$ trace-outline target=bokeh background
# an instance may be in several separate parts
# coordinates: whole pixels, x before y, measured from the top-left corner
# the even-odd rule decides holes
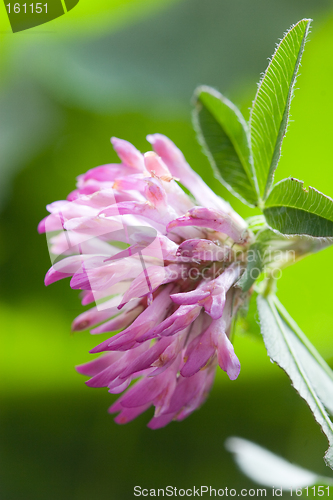
[[[254,485],[238,471],[223,443],[228,436],[235,435],[250,439],[307,468],[329,475],[322,458],[328,445],[305,404],[293,390],[286,375],[269,360],[259,336],[238,334],[234,346],[242,365],[240,377],[233,383],[220,371],[207,403],[188,419],[155,432],[146,428],[150,413],[125,426],[117,426],[106,410],[115,398],[104,389],[90,390],[73,367],[90,359],[89,351],[97,342],[88,332],[70,335],[71,320],[82,311],[77,292],[70,290],[67,279],[45,288],[42,280],[50,264],[45,238],[36,233],[37,222],[46,215],[45,204],[65,197],[74,187],[76,176],[92,167],[117,160],[109,141],[112,135],[131,141],[143,152],[150,148],[144,137],[156,131],[167,135],[181,148],[190,163],[220,195],[228,199],[245,218],[251,211],[236,200],[213,178],[206,158],[202,155],[191,126],[191,96],[198,83],[216,87],[239,105],[247,119],[258,80],[277,41],[290,25],[307,16],[314,19],[310,40],[306,47],[292,109],[292,120],[283,148],[277,179],[292,175],[333,197],[332,121],[333,111],[333,7],[330,0],[83,0],[65,16],[29,31],[11,34],[3,3],[0,7],[0,69],[0,263],[1,267],[0,300],[1,349],[0,356],[0,498],[4,500],[79,500],[98,499],[126,500],[132,498],[134,485],[151,488],[174,486],[178,488],[208,485],[218,488],[248,488]],[[278,286],[278,296],[330,365],[333,361],[332,247],[285,270]]]

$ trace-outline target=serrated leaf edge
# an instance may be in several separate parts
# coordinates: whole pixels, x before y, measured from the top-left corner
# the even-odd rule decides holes
[[[300,395],[308,405],[316,421],[319,425],[326,437],[329,443],[329,447],[325,454],[325,461],[328,466],[333,470],[333,425],[326,412],[324,406],[316,394],[312,389],[311,384],[306,374],[302,368],[302,366],[297,356],[294,352],[285,334],[281,319],[277,313],[276,309],[274,306],[274,300],[271,296],[265,297],[258,295],[258,299],[266,300],[276,321],[286,345],[302,377],[320,412],[320,413],[327,425],[332,434],[331,439],[324,431],[321,424],[318,421],[307,401]],[[295,390],[299,393],[295,386],[293,381],[287,372],[281,367],[285,372],[288,376]],[[279,366],[280,366],[278,362],[273,359],[274,362]]]
[[[309,196],[310,192],[313,191],[317,193],[333,203],[333,199],[327,195],[316,189],[310,186],[308,189],[304,188],[304,181],[299,180],[293,177],[290,177],[283,179],[275,184],[270,191],[269,196],[276,187],[288,180],[294,181],[299,184],[302,190]],[[333,237],[324,236],[324,237],[308,235],[308,234],[297,233],[289,234],[282,233],[276,229],[269,225],[266,219],[267,226],[275,233],[283,236],[287,238],[291,238],[295,236],[302,237],[306,239],[310,239],[317,240],[326,241],[331,243],[333,241]],[[308,211],[293,205],[287,205],[283,203],[272,205],[273,206],[292,208],[308,213]],[[313,214],[323,219],[330,220],[322,216],[313,212]],[[265,204],[262,209],[264,214],[265,209],[272,208],[269,206],[266,207]],[[265,200],[268,201],[268,198]]]
[[[263,201],[267,198],[273,185],[274,173],[276,169],[280,158],[283,139],[287,131],[290,106],[302,55],[304,50],[306,39],[309,32],[312,19],[307,19],[305,18],[290,27],[288,31],[285,32],[282,38],[277,45],[266,69],[262,76],[261,80],[259,81],[257,90],[250,112],[249,127],[251,131],[251,125],[253,110],[258,99],[258,96],[263,82],[280,47],[287,36],[296,26],[302,22],[307,21],[308,23],[303,36],[302,43],[300,47],[293,75],[289,89],[288,95],[276,142],[267,178],[265,189],[263,195]],[[252,140],[250,133],[250,141]]]
[[[234,190],[232,186],[223,179],[212,155],[206,145],[204,137],[199,124],[198,111],[199,102],[203,106],[198,97],[199,89],[201,93],[202,89],[204,89],[204,91],[212,94],[219,99],[222,95],[223,100],[228,102],[228,106],[234,111],[244,129],[248,141],[249,153],[249,162],[252,172],[253,178],[247,176],[258,197],[259,190],[256,176],[254,170],[251,148],[249,127],[240,111],[232,102],[215,89],[205,85],[197,87],[195,91],[193,97],[194,108],[192,112],[192,120],[195,132],[197,136],[199,144],[201,145],[204,155],[207,156],[210,163],[213,168],[213,172],[216,179],[237,198],[246,205],[252,208],[256,208],[256,205],[251,203]],[[230,136],[226,133],[230,141],[238,154],[238,148],[236,148],[234,142]],[[239,156],[240,160],[245,171],[248,176],[247,168],[245,168],[240,155]],[[214,95],[215,92],[218,95]]]

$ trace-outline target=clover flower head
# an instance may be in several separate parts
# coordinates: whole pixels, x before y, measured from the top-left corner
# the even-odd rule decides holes
[[[78,177],[77,188],[63,201],[54,202],[47,207],[50,213],[39,225],[39,231],[48,233],[53,264],[45,278],[46,285],[66,277],[71,277],[71,288],[81,290],[82,305],[97,304],[74,319],[73,331],[91,329],[92,334],[120,331],[92,349],[91,353],[103,353],[100,357],[77,367],[77,372],[92,377],[85,383],[91,387],[107,387],[110,393],[123,393],[110,409],[109,413],[118,413],[115,419],[120,424],[130,421],[153,405],[156,413],[148,425],[153,429],[165,426],[172,420],[182,420],[200,406],[206,398],[214,379],[217,365],[233,380],[239,376],[240,364],[230,340],[231,326],[236,313],[247,297],[236,284],[245,268],[243,255],[252,237],[245,222],[226,202],[216,195],[190,167],[179,149],[166,136],[155,134],[147,137],[154,150],[143,155],[127,141],[115,138],[111,141],[122,163],[98,166]],[[187,195],[180,185],[185,186],[192,195]]]

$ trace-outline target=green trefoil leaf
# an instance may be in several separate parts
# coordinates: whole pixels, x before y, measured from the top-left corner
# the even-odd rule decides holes
[[[274,173],[280,157],[282,142],[287,130],[290,104],[292,99],[294,86],[311,20],[303,19],[289,30],[278,46],[258,87],[257,93],[250,114],[250,133],[254,168],[259,187],[259,195],[265,201],[272,185]]]
[[[263,211],[268,225],[273,229],[278,231],[286,235],[306,235],[321,238],[333,238],[333,200],[329,197],[311,187],[307,191],[303,186],[303,182],[293,178],[289,178],[283,180],[275,185],[265,203],[265,206]]]
[[[249,132],[247,123],[236,106],[219,92],[207,86],[202,86],[197,89],[195,93],[194,125],[200,142],[206,155],[207,155],[217,179],[237,197],[247,205],[253,206],[257,204],[258,196],[249,143]]]

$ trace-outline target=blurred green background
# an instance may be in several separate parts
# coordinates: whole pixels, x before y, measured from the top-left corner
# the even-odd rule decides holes
[[[61,18],[23,33],[11,34],[3,3],[0,7],[1,70],[0,75],[0,263],[1,385],[0,430],[0,499],[5,500],[46,500],[131,499],[134,485],[151,488],[174,486],[180,488],[207,485],[217,488],[248,488],[254,485],[239,472],[224,447],[225,438],[233,434],[250,439],[295,462],[323,474],[331,475],[322,458],[328,445],[305,404],[292,389],[286,375],[270,362],[260,338],[238,335],[234,346],[243,368],[237,381],[232,382],[220,371],[206,405],[182,423],[173,423],[163,430],[151,431],[145,427],[152,414],[145,414],[125,427],[117,426],[105,410],[116,399],[104,389],[90,390],[73,367],[90,359],[88,351],[98,342],[86,332],[70,335],[71,320],[82,311],[78,296],[66,279],[45,289],[42,278],[50,265],[45,238],[36,233],[37,222],[46,215],[45,204],[63,198],[74,188],[75,176],[93,167],[118,160],[108,140],[112,135],[132,141],[143,152],[150,148],[144,137],[156,131],[167,135],[181,148],[189,162],[221,196],[229,200],[244,217],[252,213],[220,186],[210,173],[207,159],[202,155],[191,126],[191,95],[197,84],[211,84],[237,103],[246,117],[259,78],[276,43],[290,25],[307,16],[315,20],[304,56],[292,109],[291,121],[276,179],[292,175],[333,197],[332,139],[333,7],[329,0],[95,0],[81,0],[74,9]],[[332,367],[333,358],[332,247],[285,270],[278,284],[279,298]]]

